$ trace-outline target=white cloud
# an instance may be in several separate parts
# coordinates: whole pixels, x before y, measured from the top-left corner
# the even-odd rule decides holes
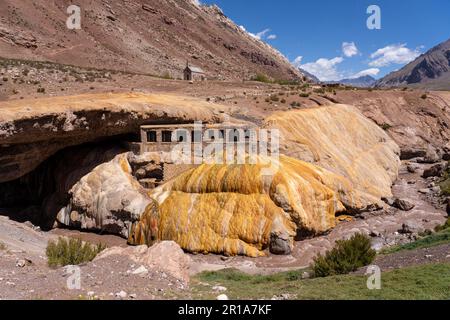
[[[342,50],[343,54],[347,57],[351,57],[356,55],[360,52],[359,51],[354,42],[343,42],[342,45]]]
[[[239,27],[242,31],[246,32],[251,36],[256,39],[261,40],[267,39],[268,40],[273,40],[277,38],[277,35],[273,34],[266,35],[272,30],[268,28],[267,28],[255,34],[248,31],[246,29],[244,26],[240,25]]]
[[[370,69],[363,70],[349,77],[351,79],[357,78],[369,75],[370,76],[375,77],[380,71],[380,69],[376,68],[368,68]]]
[[[192,3],[197,6],[201,6],[202,5],[200,0],[191,0]]]
[[[303,59],[303,56],[299,56],[297,57],[296,57],[292,63],[294,66],[299,67],[301,66],[301,63]]]
[[[312,74],[322,81],[333,81],[341,79],[342,75],[337,71],[337,65],[343,62],[344,58],[340,57],[336,57],[332,59],[320,58],[316,62],[308,63],[300,65],[301,68]]]
[[[261,39],[265,38],[266,34],[271,31],[269,30],[271,29],[266,28],[268,29],[264,29],[263,31],[256,33],[255,38],[259,39],[257,40],[263,40]]]
[[[369,66],[374,67],[384,67],[388,66],[392,64],[407,64],[415,59],[421,54],[420,49],[413,50],[406,47],[406,44],[395,44],[391,45],[378,49],[376,52],[372,53],[370,57],[374,61],[369,62]]]

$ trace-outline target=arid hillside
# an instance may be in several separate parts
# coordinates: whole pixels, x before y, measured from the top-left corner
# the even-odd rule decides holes
[[[165,0],[97,1],[81,0],[76,3],[81,9],[81,30],[69,30],[65,24],[69,16],[67,9],[72,3],[67,0],[51,0],[25,1],[3,0],[0,4],[0,51],[2,57],[56,62],[66,64],[149,74],[167,78],[180,78],[187,61],[203,69],[208,78],[221,79],[248,79],[258,74],[263,74],[277,80],[301,79],[303,75],[295,68],[277,51],[265,43],[254,38],[228,18],[217,6],[200,6],[189,0]]]
[[[436,46],[407,65],[399,70],[391,73],[378,81],[375,85],[377,87],[391,87],[408,86],[438,90],[450,90],[450,38],[448,40]]]

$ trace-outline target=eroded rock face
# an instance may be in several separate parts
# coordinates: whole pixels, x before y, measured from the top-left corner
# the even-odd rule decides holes
[[[136,93],[119,93],[115,94],[97,94],[57,97],[29,100],[19,100],[0,103],[0,170],[0,183],[17,179],[34,170],[40,164],[58,151],[65,148],[104,138],[132,133],[137,134],[141,124],[170,122],[175,123],[191,123],[195,121],[212,122],[220,122],[221,118],[220,111],[228,111],[228,107],[206,102],[192,98],[160,94],[156,95]]]
[[[447,91],[439,91],[429,92],[427,100],[420,97],[425,92],[417,91],[393,91],[375,90],[371,92],[347,91],[339,92],[338,97],[339,101],[347,104],[356,106],[365,116],[372,120],[380,126],[387,123],[390,127],[386,131],[400,147],[402,152],[402,159],[406,160],[414,158],[421,158],[428,157],[431,161],[435,153],[440,154],[443,148],[443,157],[447,154],[445,146],[450,140],[450,116],[449,109],[450,93]]]
[[[279,128],[281,137],[281,148],[280,152],[295,158],[310,162],[327,169],[348,179],[359,197],[343,199],[345,205],[349,208],[357,208],[362,209],[373,203],[380,203],[381,197],[391,197],[391,186],[397,177],[400,164],[399,156],[400,150],[394,141],[380,128],[371,121],[363,116],[357,109],[351,106],[337,104],[317,108],[277,113],[266,119],[266,126],[272,128]]]
[[[346,210],[341,199],[352,198],[358,201],[358,195],[354,193],[348,180],[329,171],[308,163],[281,155],[279,160],[272,159],[274,165],[277,169],[272,176],[267,176],[265,171],[268,167],[262,158],[260,164],[230,165],[212,165],[204,164],[185,173],[151,192],[151,197],[155,199],[159,206],[149,206],[139,222],[133,225],[129,241],[134,244],[150,243],[152,239],[176,241],[183,249],[193,252],[256,256],[264,255],[263,250],[269,247],[278,254],[289,253],[298,230],[311,235],[325,232],[335,226],[335,213]]]
[[[69,192],[70,199],[69,204],[58,212],[57,221],[63,225],[85,230],[98,231],[102,231],[123,236],[127,239],[130,227],[132,223],[140,219],[142,213],[152,202],[146,192],[131,174],[131,168],[127,159],[127,153],[117,156],[109,162],[100,165],[95,168],[89,173],[83,177],[73,186]]]

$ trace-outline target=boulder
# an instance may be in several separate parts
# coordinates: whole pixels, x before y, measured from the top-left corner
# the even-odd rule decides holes
[[[359,201],[350,184],[346,179],[314,165],[285,156],[280,156],[279,160],[272,158],[272,166],[277,169],[270,176],[266,175],[270,167],[266,164],[269,159],[261,157],[258,164],[230,165],[204,164],[188,171],[152,191],[150,195],[157,203],[157,207],[149,207],[138,222],[133,224],[128,243],[137,245],[159,240],[174,240],[185,250],[196,253],[216,253],[230,255],[262,256],[266,247],[279,254],[288,254],[291,249],[294,237],[299,229],[308,234],[323,233],[336,225],[335,214],[346,210],[341,200],[349,198]]]
[[[407,171],[410,173],[415,173],[418,169],[419,167],[416,165],[412,164],[408,164],[407,167]]]
[[[397,231],[401,234],[417,234],[424,231],[425,230],[423,226],[417,222],[412,220],[411,221],[407,221],[401,225],[403,226]]]
[[[412,210],[415,206],[415,205],[405,200],[400,199],[396,198],[398,199],[395,199],[392,206],[400,210],[404,211],[408,211]]]
[[[426,150],[422,149],[412,148],[406,147],[401,149],[400,159],[403,160],[408,160],[416,158],[423,158],[426,156],[427,152]]]
[[[437,152],[433,147],[429,146],[426,151],[426,155],[423,158],[419,159],[418,160],[419,163],[428,163],[430,164],[438,162],[442,159],[441,158]]]
[[[184,253],[178,244],[172,241],[164,241],[156,243],[150,247],[145,246],[129,247],[124,248],[120,247],[114,247],[106,249],[97,256],[94,261],[111,257],[117,255],[125,256],[136,263],[142,265],[140,268],[144,271],[144,267],[149,272],[155,272],[164,273],[184,284],[188,284],[189,280],[189,269],[192,261],[190,257]]]
[[[442,176],[446,168],[447,167],[443,164],[437,164],[423,171],[422,177],[426,179],[426,178],[433,177],[438,177]]]
[[[131,168],[127,160],[127,153],[116,156],[113,160],[100,165],[80,179],[69,191],[70,200],[68,205],[62,208],[58,213],[56,218],[59,223],[63,225],[84,230],[95,231],[101,230],[112,234],[116,234],[128,238],[129,234],[129,230],[133,222],[138,221],[145,210],[153,201],[146,192],[131,174]]]
[[[432,191],[428,188],[421,188],[423,189],[419,189],[418,192],[422,194],[430,194],[431,192]]]
[[[290,237],[286,234],[272,233],[270,236],[270,242],[269,249],[271,253],[278,255],[289,255],[292,251],[292,243]]]
[[[387,204],[392,207],[394,204],[395,198],[391,197],[384,197],[380,198],[383,199],[381,200]]]

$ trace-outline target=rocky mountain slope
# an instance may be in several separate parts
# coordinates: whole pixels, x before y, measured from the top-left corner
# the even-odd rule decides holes
[[[368,75],[364,76],[363,76],[356,78],[343,79],[338,81],[328,83],[337,83],[346,85],[350,85],[356,87],[362,87],[367,88],[373,86],[373,85],[376,81],[376,79]]]
[[[317,83],[321,82],[316,76],[312,74],[301,68],[298,69],[308,78],[313,82]]]
[[[438,90],[450,90],[450,38],[448,40],[438,45],[416,59],[401,69],[388,75],[376,82],[375,87],[388,87],[409,86],[433,89]]]
[[[43,60],[86,67],[93,67],[151,74],[165,77],[180,78],[187,61],[202,68],[209,78],[226,79],[248,79],[260,73],[275,79],[300,79],[302,75],[287,59],[269,45],[253,37],[226,17],[218,6],[205,6],[196,4],[190,0],[139,0],[117,1],[106,0],[98,1],[81,0],[76,3],[81,9],[81,30],[69,30],[65,24],[69,16],[66,12],[72,2],[68,0],[36,1],[23,1],[5,0],[0,2],[0,51],[2,57],[30,60]]]

